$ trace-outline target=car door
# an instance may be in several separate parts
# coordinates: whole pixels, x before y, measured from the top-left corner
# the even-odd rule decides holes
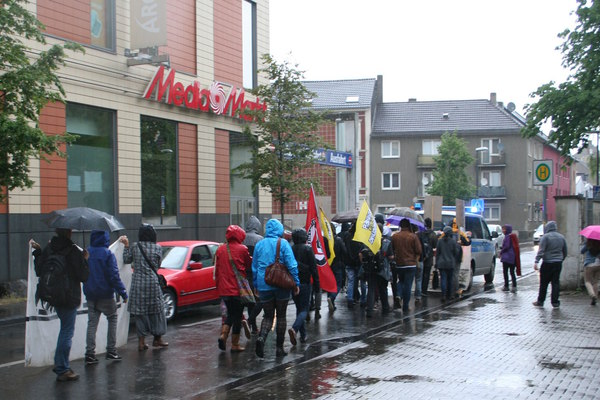
[[[215,300],[218,298],[215,281],[213,277],[214,265],[213,255],[215,250],[211,250],[211,246],[207,244],[195,245],[192,250],[190,262],[188,266],[191,280],[192,278],[194,282],[194,292],[190,296],[192,301],[190,304]]]
[[[487,225],[483,219],[478,216],[472,215],[465,216],[466,222],[466,229],[471,232],[471,256],[475,263],[475,275],[479,275],[488,273],[492,264],[492,260],[495,254],[495,247],[493,242]]]

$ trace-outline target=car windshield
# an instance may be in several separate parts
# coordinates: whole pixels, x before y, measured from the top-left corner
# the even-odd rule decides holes
[[[188,248],[179,246],[163,246],[163,257],[161,265],[161,268],[170,269],[181,269],[185,260],[186,256],[188,252]]]
[[[542,234],[544,233],[544,226],[542,223],[541,226],[540,224],[536,230],[537,233]]]

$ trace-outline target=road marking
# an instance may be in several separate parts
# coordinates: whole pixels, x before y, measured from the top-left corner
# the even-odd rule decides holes
[[[8,367],[21,364],[23,364],[26,362],[23,360],[19,361],[16,361],[8,363],[2,364],[0,364],[0,368]]]
[[[189,324],[180,325],[180,327],[185,328],[201,325],[211,323],[212,323],[222,318],[219,317],[208,320],[202,321],[201,321]]]

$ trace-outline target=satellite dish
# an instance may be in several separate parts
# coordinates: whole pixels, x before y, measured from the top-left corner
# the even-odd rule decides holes
[[[422,182],[425,186],[426,185],[430,182],[429,181],[428,177],[424,175],[422,178]]]
[[[482,178],[481,180],[481,184],[482,186],[486,186],[488,184],[488,180],[486,178]]]
[[[509,102],[506,107],[508,111],[512,113],[513,112],[515,111],[516,107],[514,103],[513,102]]]

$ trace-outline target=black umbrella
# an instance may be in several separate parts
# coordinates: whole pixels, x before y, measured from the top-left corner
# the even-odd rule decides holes
[[[125,229],[125,227],[113,216],[107,213],[94,209],[86,207],[75,207],[52,211],[43,221],[51,228],[60,228],[77,230],[82,231],[101,230],[113,232],[113,231]],[[84,239],[84,247],[85,245],[85,237]]]
[[[408,207],[395,207],[395,208],[388,210],[388,215],[394,215],[396,216],[408,218],[417,221],[424,224],[424,220],[422,216],[414,210]]]
[[[352,222],[356,221],[360,212],[360,209],[356,209],[354,210],[346,211],[336,214],[332,219],[333,222],[341,223],[348,222]]]

